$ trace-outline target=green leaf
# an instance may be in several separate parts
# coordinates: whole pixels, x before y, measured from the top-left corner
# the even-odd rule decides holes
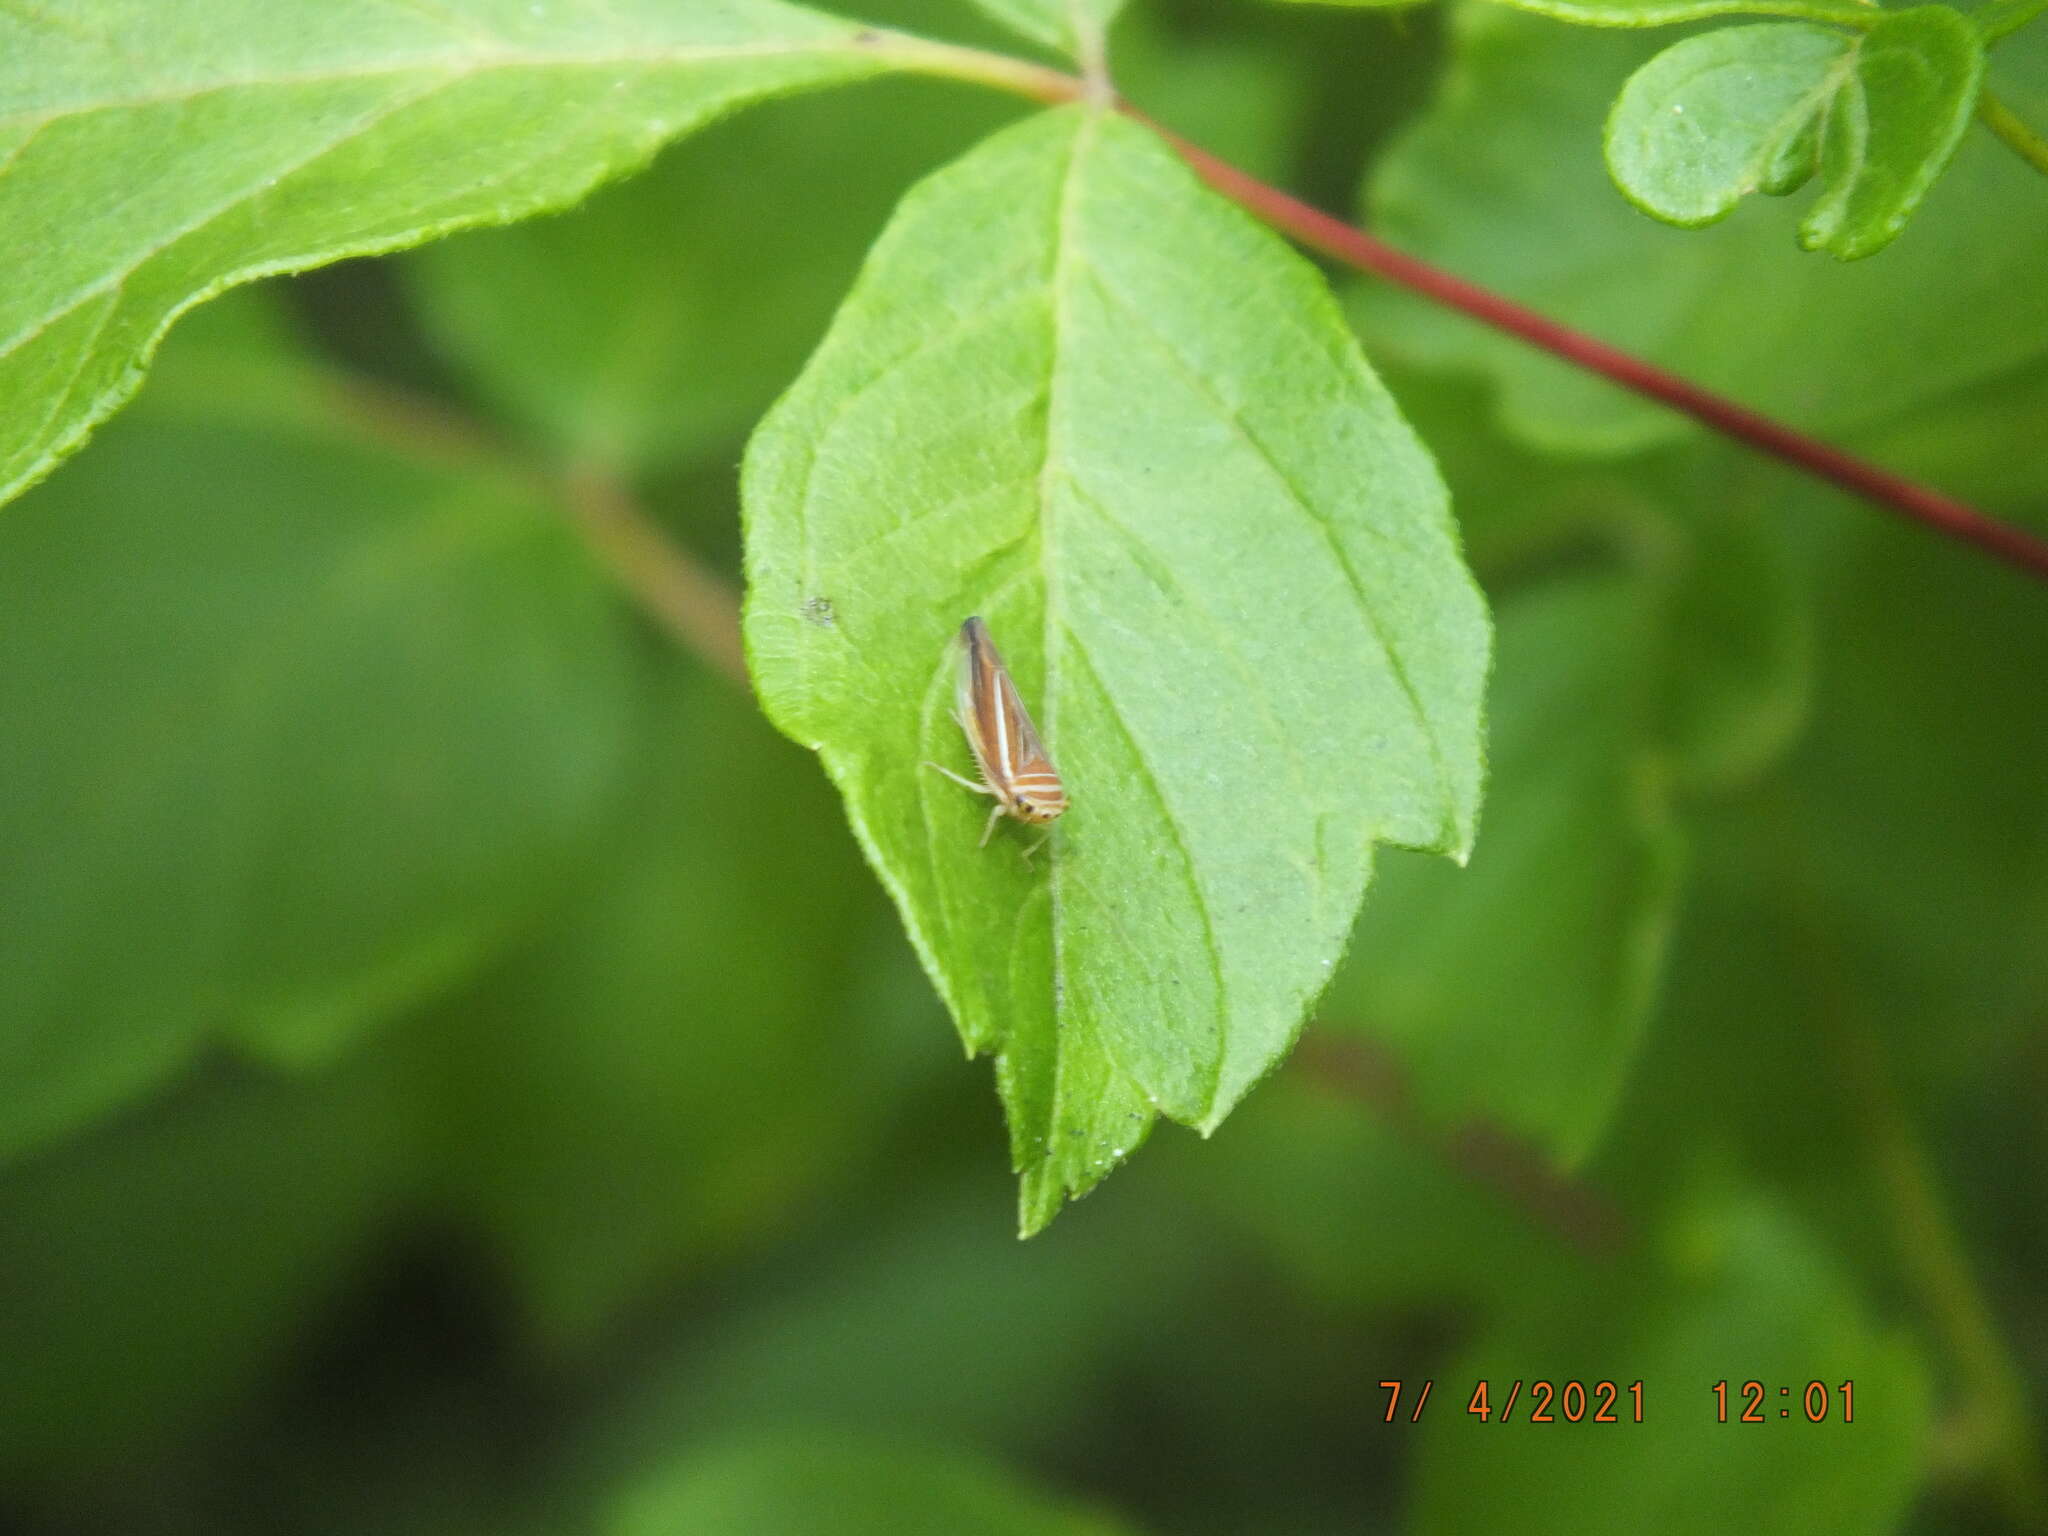
[[[1980,403],[1962,399],[1969,388],[2048,360],[2048,205],[2038,178],[1986,134],[1967,136],[1910,238],[1891,247],[1884,261],[1843,266],[1803,258],[1794,246],[1798,210],[1756,199],[1707,232],[1679,232],[1640,215],[1615,189],[1593,152],[1598,128],[1621,81],[1658,50],[1650,37],[1565,31],[1495,6],[1477,5],[1457,13],[1455,65],[1438,103],[1379,164],[1370,189],[1371,222],[1389,241],[1766,413],[1874,453],[1908,425],[1940,441],[1923,412],[1975,432]],[[1698,430],[1682,416],[1438,307],[1380,286],[1362,291],[1359,312],[1370,345],[1414,363],[1482,374],[1499,386],[1502,421],[1520,438],[1555,451],[1613,456],[1669,442]],[[2029,78],[2048,82],[2048,49],[2023,32],[2002,47],[1996,65],[2011,68],[2013,93]],[[2033,439],[2016,429],[2003,453],[2023,456]],[[1910,474],[1912,459],[1886,460]]]
[[[555,506],[473,467],[416,462],[362,436],[304,371],[239,355],[201,372],[212,393],[172,388],[161,411],[146,406],[74,474],[49,483],[0,524],[0,756],[0,904],[11,913],[0,973],[0,1156],[34,1145],[116,1104],[176,1067],[203,1036],[224,1033],[280,1061],[316,1061],[398,1008],[445,987],[488,951],[558,877],[611,795],[631,720],[627,637],[608,590]]]
[[[508,221],[572,202],[600,180],[640,166],[662,143],[761,96],[870,73],[885,66],[853,25],[774,0],[695,0],[686,6],[619,0],[573,6],[506,0],[441,0],[432,6],[342,0],[284,14],[266,0],[137,7],[119,0],[82,0],[57,15],[15,10],[0,21],[0,256],[10,277],[0,295],[0,498],[42,476],[136,388],[142,367],[177,313],[234,282],[409,244],[465,226]]]
[[[1649,1530],[1683,1536],[1740,1530],[1766,1536],[1862,1536],[1896,1526],[1917,1487],[1930,1433],[1929,1372],[1915,1347],[1868,1320],[1860,1296],[1798,1223],[1763,1202],[1733,1202],[1695,1214],[1665,1236],[1665,1252],[1652,1262],[1617,1265],[1591,1286],[1580,1277],[1537,1293],[1489,1327],[1462,1356],[1436,1373],[1456,1394],[1432,1404],[1420,1430],[1413,1528],[1423,1536],[1512,1528],[1535,1535],[1616,1536]],[[1587,1418],[1600,1405],[1591,1388],[1602,1380],[1617,1384],[1614,1424],[1567,1422],[1564,1383],[1579,1382],[1588,1390]],[[1742,1382],[1764,1382],[1766,1422],[1744,1424]],[[1805,1411],[1805,1387],[1816,1380],[1827,1390],[1827,1420],[1810,1424]],[[1551,1383],[1550,1424],[1530,1423],[1539,1379]],[[1489,1420],[1464,1412],[1479,1381],[1489,1383]],[[1730,1423],[1718,1422],[1714,1383],[1726,1380]],[[1854,1421],[1843,1423],[1843,1381],[1854,1381]],[[1643,1383],[1643,1420],[1635,1422],[1629,1384]],[[1513,1383],[1521,1383],[1511,1418],[1503,1416]]]
[[[1325,1020],[1363,1033],[1389,1048],[1409,1076],[1418,1112],[1444,1127],[1484,1119],[1570,1165],[1586,1156],[1610,1118],[1648,1021],[1675,912],[1681,847],[1653,746],[1649,688],[1661,650],[1642,582],[1617,574],[1552,584],[1511,601],[1500,611],[1498,672],[1491,690],[1488,835],[1468,871],[1453,873],[1407,853],[1386,858],[1342,972],[1321,1008]]]
[[[1808,179],[1818,159],[1826,188],[1801,227],[1801,243],[1849,259],[1872,254],[1894,238],[1950,159],[1973,112],[1983,65],[1983,49],[1971,24],[1949,6],[1931,6],[1887,15],[1859,39],[1811,26],[1774,24],[1729,28],[1687,39],[1659,54],[1628,79],[1607,121],[1606,150],[1609,169],[1623,192],[1654,217],[1690,228],[1723,219],[1750,191],[1789,192]]]
[[[1335,961],[1362,894],[1375,840],[1464,854],[1476,815],[1485,612],[1458,558],[1436,472],[1357,352],[1313,270],[1211,194],[1149,133],[1120,119],[1069,109],[1012,128],[911,193],[805,376],[757,434],[747,462],[750,649],[763,702],[782,729],[820,753],[971,1050],[995,1050],[1029,1230],[1136,1146],[1156,1112],[1210,1130],[1288,1046]],[[950,709],[954,631],[970,613],[986,616],[1069,786],[1073,807],[1034,866],[1008,837],[977,849],[985,806],[921,764],[966,761]]]
[[[1648,213],[1670,223],[1694,228],[1725,217],[1742,197],[1761,188],[1789,192],[1812,171],[1814,124],[1825,116],[1852,60],[1856,40],[1839,32],[1797,24],[1764,24],[1721,29],[1689,38],[1662,51],[1631,76],[1616,100],[1606,127],[1606,161],[1618,187]],[[1801,167],[1797,150],[1803,145],[1808,160]]]
[[[788,1430],[737,1437],[702,1452],[628,1496],[604,1528],[612,1536],[688,1536],[708,1532],[771,1532],[787,1536],[894,1536],[906,1529],[947,1533],[951,1536],[1114,1536],[1127,1528],[1105,1516],[1051,1501],[1017,1483],[1001,1470],[961,1453],[913,1446],[877,1437]]]
[[[1800,226],[1801,244],[1848,260],[1870,255],[1892,241],[1946,167],[1975,112],[1984,66],[1983,46],[1975,29],[1959,12],[1942,4],[1888,14],[1857,43],[1849,72],[1829,105],[1821,137],[1821,164],[1826,190]]]
[[[1108,29],[1125,0],[974,0],[980,8],[1022,36],[1028,37],[1084,64],[1101,56]]]

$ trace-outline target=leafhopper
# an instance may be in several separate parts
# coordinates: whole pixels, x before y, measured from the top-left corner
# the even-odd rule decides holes
[[[1068,808],[1067,794],[982,618],[969,616],[960,630],[960,659],[954,714],[982,776],[978,783],[935,763],[925,764],[972,791],[993,796],[995,801],[979,845],[985,847],[1000,817],[1006,813],[1023,823],[1040,826],[1057,818]]]

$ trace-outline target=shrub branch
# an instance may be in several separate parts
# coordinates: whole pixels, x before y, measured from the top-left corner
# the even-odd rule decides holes
[[[1161,135],[1210,186],[1282,234],[1336,262],[1382,277],[1690,417],[1701,424],[1954,540],[1970,545],[2034,576],[2048,581],[2048,541],[1942,493],[1872,464],[1387,244],[1230,164],[1118,102],[1117,109]],[[994,54],[873,31],[860,41],[902,68],[990,85],[1047,105],[1083,100],[1087,88],[1079,78]]]

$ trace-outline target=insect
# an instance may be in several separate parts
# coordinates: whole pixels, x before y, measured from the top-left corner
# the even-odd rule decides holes
[[[1033,826],[1052,822],[1068,808],[1067,794],[981,617],[968,617],[960,632],[961,658],[954,711],[983,779],[979,784],[936,763],[925,764],[976,793],[992,795],[996,800],[979,844],[985,847],[1003,813]]]

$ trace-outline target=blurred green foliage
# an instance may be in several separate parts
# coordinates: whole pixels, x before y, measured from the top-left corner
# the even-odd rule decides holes
[[[1641,402],[1362,283],[1350,308],[1404,411],[1441,460],[1472,559],[1501,618],[1489,800],[1469,872],[1387,855],[1320,1026],[1211,1142],[1173,1131],[1044,1237],[1019,1247],[986,1069],[967,1065],[816,764],[625,595],[562,490],[569,470],[613,474],[708,568],[735,572],[736,465],[750,426],[801,365],[901,189],[1021,110],[961,86],[883,81],[722,122],[569,214],[216,300],[181,323],[133,410],[0,520],[0,1519],[22,1532],[1181,1532],[2038,1530],[2048,1307],[2047,599],[2020,577],[1698,436]],[[1851,269],[1799,253],[1770,206],[1691,234],[1649,223],[1603,179],[1603,106],[1661,39],[1587,33],[1535,18],[1176,2],[1132,7],[1113,38],[1125,92],[1194,138],[1329,202],[1367,186],[1375,220],[1423,254],[2038,528],[2048,527],[2048,187],[1976,134],[1892,249]],[[1646,1383],[1643,1424],[1526,1423],[1536,1378]],[[1003,48],[986,19],[946,0],[892,0],[874,20]],[[2048,105],[2041,44],[2022,31],[1991,62],[2008,102]],[[1857,1380],[1856,1423],[1803,1423],[1805,1383]],[[1713,1383],[1767,1382],[1767,1422],[1716,1424]]]

